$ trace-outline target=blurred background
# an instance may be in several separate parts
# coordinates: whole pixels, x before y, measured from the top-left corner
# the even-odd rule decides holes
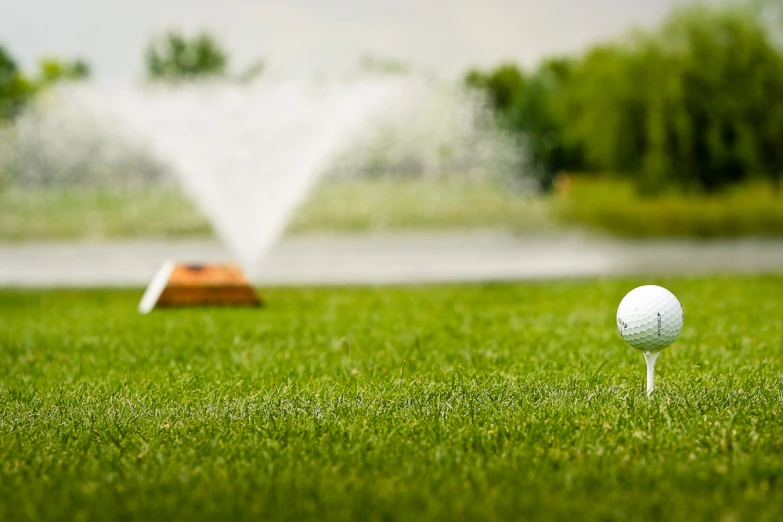
[[[190,0],[151,1],[32,0],[5,6],[0,21],[0,284],[142,283],[165,257],[238,258],[264,282],[329,282],[361,281],[434,280],[447,272],[455,279],[606,274],[621,271],[763,270],[783,266],[783,0],[690,3],[666,0],[512,2],[507,0],[414,2]],[[353,270],[345,255],[350,252],[366,272]]]

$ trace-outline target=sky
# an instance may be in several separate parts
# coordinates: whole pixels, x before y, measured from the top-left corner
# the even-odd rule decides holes
[[[507,60],[534,67],[543,57],[577,51],[592,43],[621,35],[632,26],[648,27],[658,23],[679,0],[233,0],[0,0],[0,43],[8,49],[29,72],[42,56],[83,57],[90,63],[97,78],[122,81],[140,77],[143,71],[143,49],[151,37],[172,28],[188,32],[206,30],[215,34],[229,51],[235,68],[239,69],[260,58],[267,64],[269,73],[284,76],[351,67],[364,55],[404,61],[417,68],[455,76],[472,66],[488,67]]]

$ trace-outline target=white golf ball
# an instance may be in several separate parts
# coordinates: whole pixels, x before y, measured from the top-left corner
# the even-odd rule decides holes
[[[670,345],[674,342],[682,330],[684,317],[682,306],[676,297],[669,291],[663,287],[652,285],[637,287],[628,293],[622,300],[618,308],[616,317],[618,329],[623,338],[634,348],[647,352],[657,352]]]

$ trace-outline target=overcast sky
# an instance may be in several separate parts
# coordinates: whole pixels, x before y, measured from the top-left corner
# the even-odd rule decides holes
[[[0,40],[29,70],[42,55],[85,56],[100,79],[123,80],[141,76],[143,47],[152,35],[173,27],[187,31],[205,29],[214,32],[229,49],[235,65],[239,67],[261,57],[275,74],[302,74],[310,71],[352,66],[364,54],[403,60],[419,67],[455,75],[471,65],[488,66],[507,59],[532,66],[545,56],[581,49],[587,44],[624,33],[632,25],[650,26],[661,20],[668,10],[682,0],[235,0],[0,0]]]

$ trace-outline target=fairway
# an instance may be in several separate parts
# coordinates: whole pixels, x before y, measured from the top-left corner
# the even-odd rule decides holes
[[[564,520],[783,520],[783,275],[387,288],[263,289],[266,309],[164,311],[141,317],[134,311],[142,291],[0,291],[0,520]],[[661,354],[656,370],[656,392],[646,398],[644,357],[626,345],[614,327],[616,306],[629,289],[647,283],[663,284],[678,296],[685,310],[685,327],[677,342]]]

